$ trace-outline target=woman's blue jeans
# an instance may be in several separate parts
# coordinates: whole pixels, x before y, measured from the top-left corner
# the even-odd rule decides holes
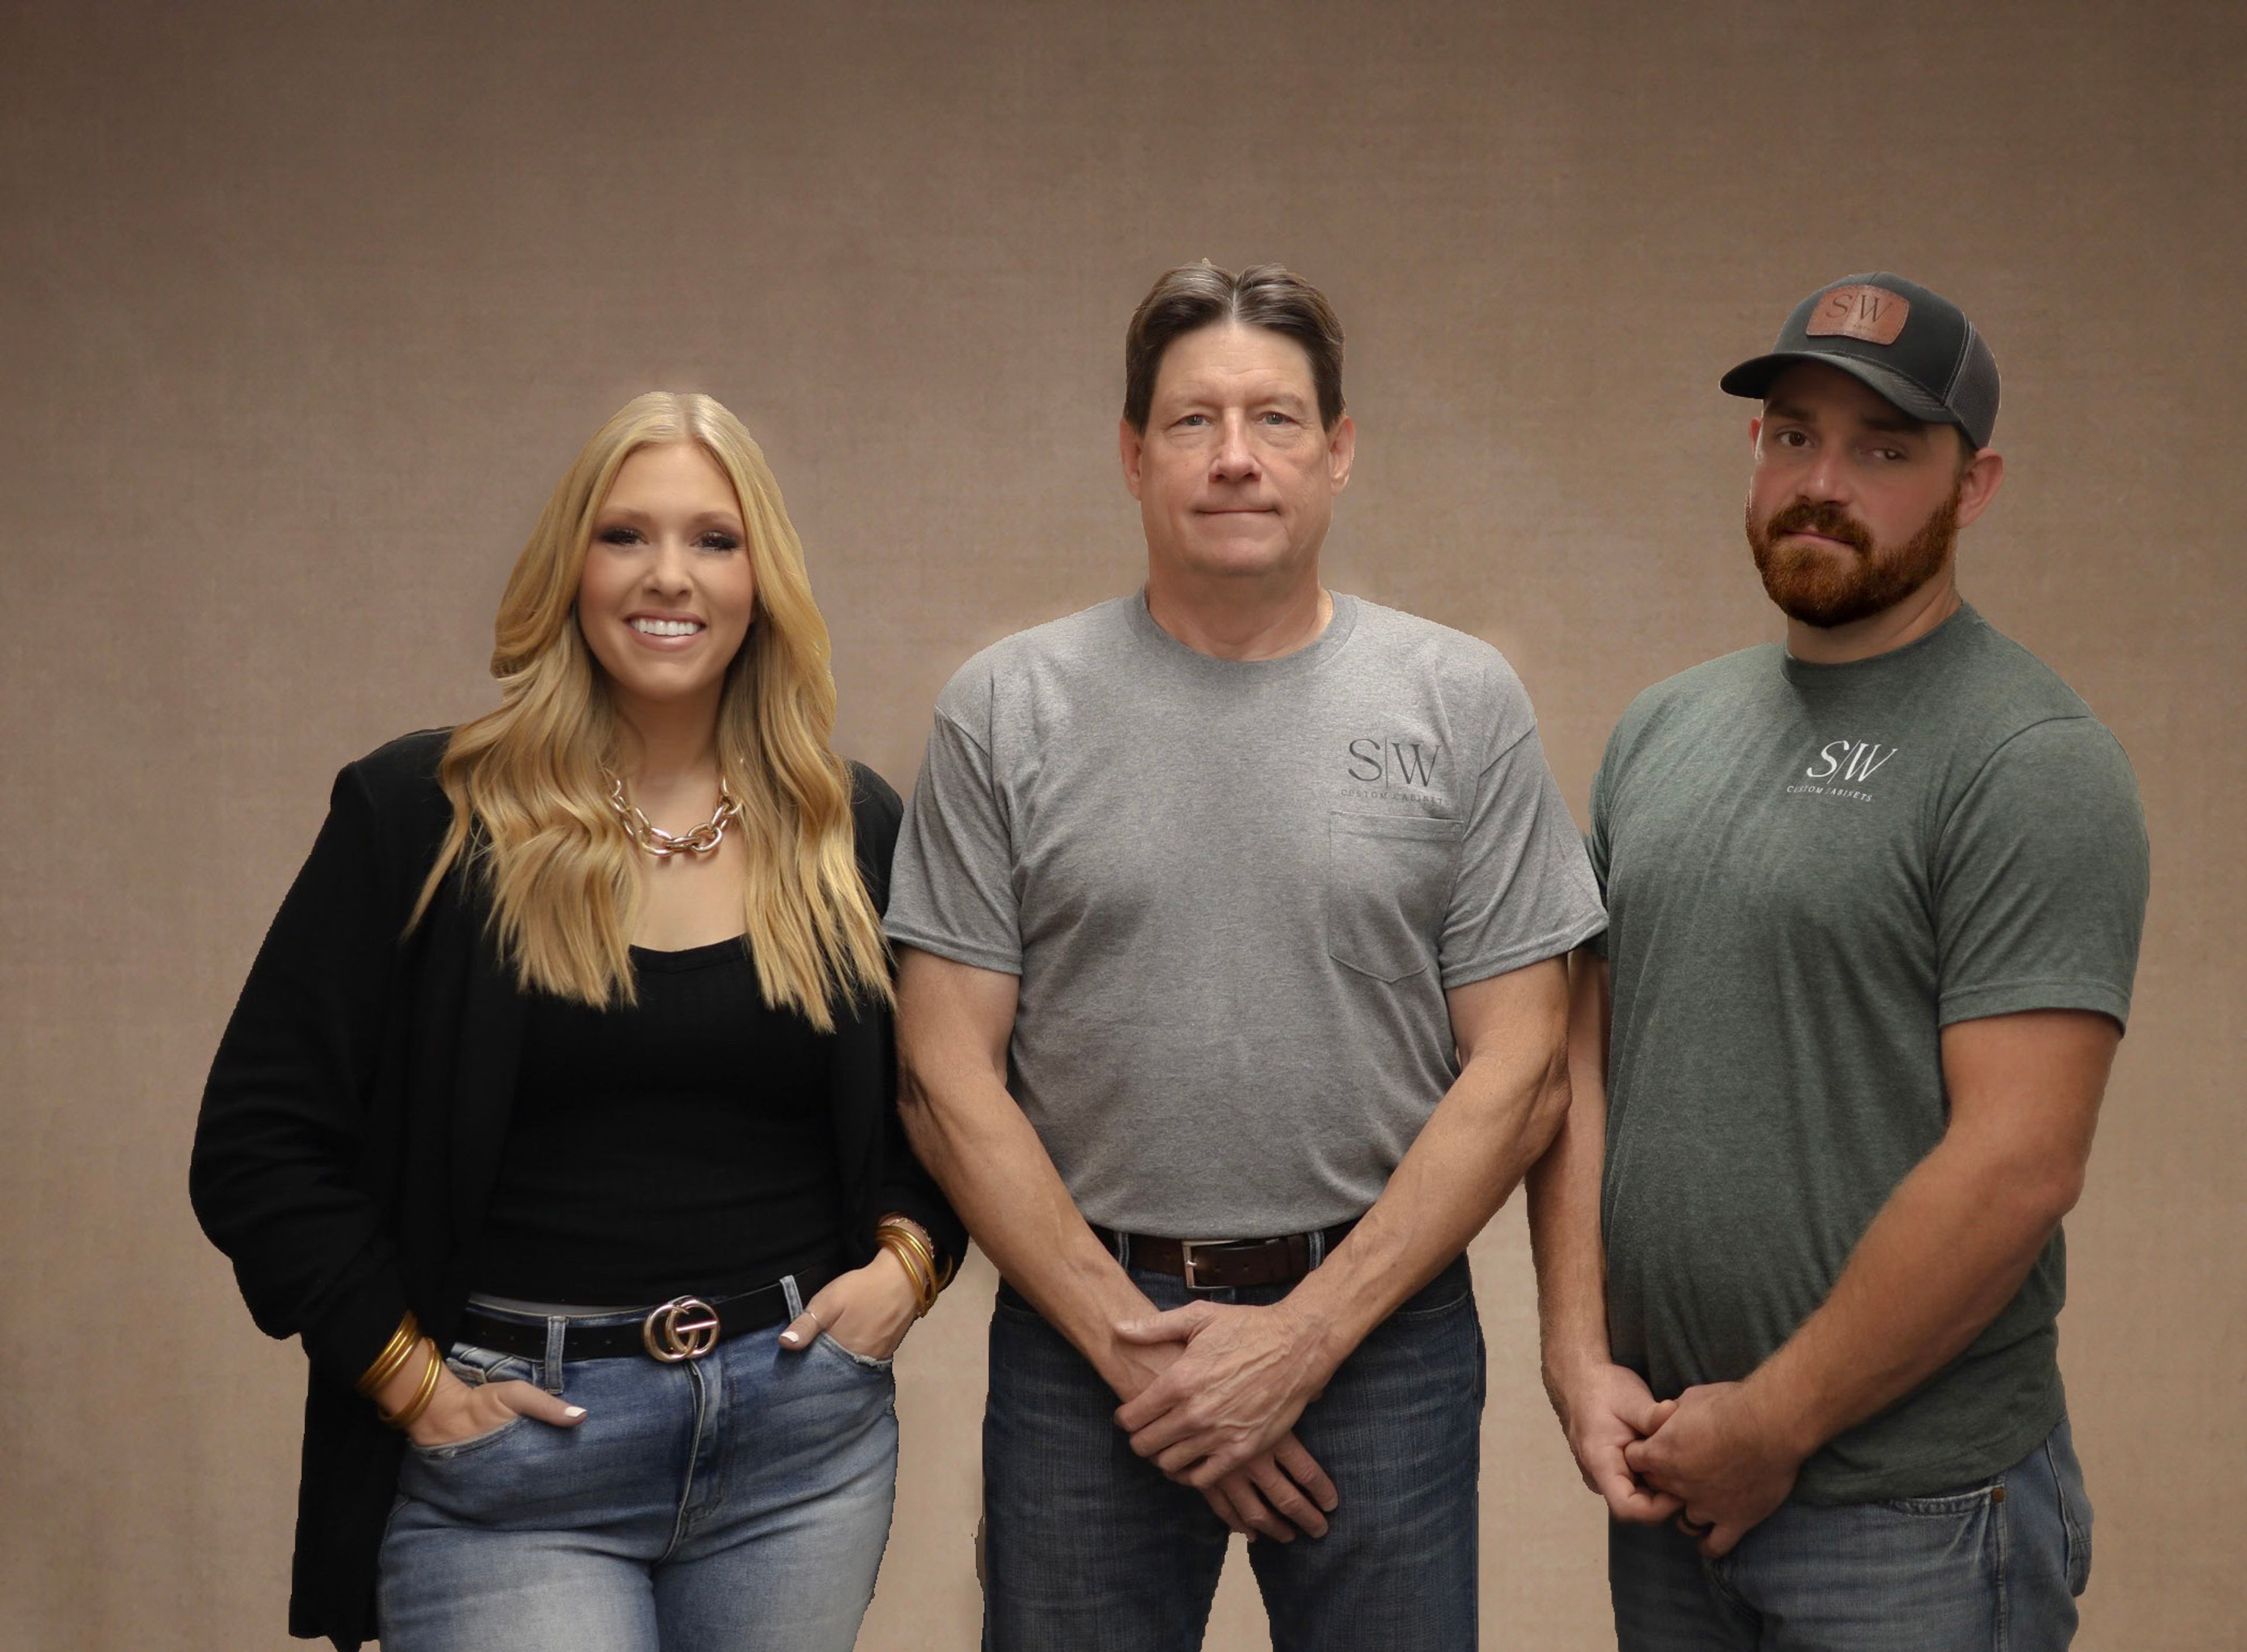
[[[1304,1411],[1294,1433],[1334,1480],[1340,1500],[1324,1539],[1256,1539],[1247,1548],[1278,1652],[1462,1652],[1476,1644],[1479,1417],[1485,1394],[1484,1351],[1467,1265],[1463,1256],[1377,1328],[1342,1364],[1322,1396]],[[1231,1534],[1197,1491],[1174,1484],[1136,1454],[1112,1416],[1118,1400],[1086,1360],[1014,1291],[1002,1287],[990,1332],[990,1394],[986,1417],[985,1646],[995,1652],[1189,1652],[1199,1646]],[[1162,1309],[1189,1300],[1183,1280],[1135,1268],[1132,1280]],[[1264,1305],[1284,1297],[1288,1287],[1199,1293],[1217,1300]]]
[[[850,1652],[869,1601],[888,1532],[895,1480],[897,1430],[890,1365],[852,1355],[823,1335],[802,1353],[782,1348],[775,1325],[724,1341],[701,1359],[670,1365],[638,1356],[577,1361],[523,1359],[456,1343],[449,1362],[464,1381],[533,1381],[587,1410],[572,1430],[519,1416],[493,1433],[427,1450],[409,1447],[380,1557],[378,1603],[383,1652]]]

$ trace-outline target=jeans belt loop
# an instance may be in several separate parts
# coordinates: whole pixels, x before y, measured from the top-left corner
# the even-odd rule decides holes
[[[1322,1262],[1325,1253],[1325,1232],[1322,1229],[1310,1231],[1307,1237],[1307,1272],[1315,1270]]]
[[[563,1315],[549,1315],[546,1320],[546,1347],[540,1373],[540,1386],[550,1394],[561,1396],[563,1387],[563,1370],[569,1319]]]

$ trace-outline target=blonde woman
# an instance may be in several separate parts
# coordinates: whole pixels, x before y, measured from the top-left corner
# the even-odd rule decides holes
[[[290,1630],[349,1648],[379,1634],[386,1652],[474,1647],[810,1652],[852,1645],[888,1532],[897,1438],[889,1356],[949,1273],[962,1232],[903,1143],[892,1102],[887,963],[878,928],[900,804],[881,779],[834,754],[827,636],[774,480],[741,425],[707,397],[647,394],[615,415],[563,478],[512,574],[496,625],[500,707],[458,729],[406,736],[342,770],[324,825],[261,950],[212,1068],[195,1142],[192,1194],[262,1329],[302,1338],[311,1365]]]

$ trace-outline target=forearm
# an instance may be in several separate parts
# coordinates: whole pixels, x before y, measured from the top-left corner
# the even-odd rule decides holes
[[[1610,1007],[1608,966],[1603,958],[1581,948],[1569,960],[1568,1108],[1552,1144],[1527,1175],[1529,1231],[1539,1287],[1541,1363],[1548,1392],[1579,1372],[1608,1365],[1612,1360],[1606,1319],[1605,1259],[1600,1210],[1607,1104],[1605,1070]]]
[[[1497,1212],[1546,1147],[1567,1105],[1567,1067],[1556,1019],[1519,1011],[1509,1002],[1503,1026],[1484,1028],[1451,1085],[1376,1201],[1342,1244],[1287,1300],[1315,1328],[1329,1365],[1338,1365],[1372,1330],[1460,1253]]]
[[[1589,1367],[1607,1365],[1612,1360],[1606,1317],[1604,1248],[1601,1229],[1599,1199],[1604,1144],[1604,1097],[1595,1079],[1588,1084],[1577,1075],[1572,1055],[1569,1109],[1552,1145],[1526,1174],[1528,1225],[1538,1287],[1541,1363],[1548,1388]]]
[[[905,1126],[918,1154],[980,1246],[1007,1280],[1082,1352],[1121,1397],[1135,1395],[1152,1374],[1144,1353],[1117,1341],[1114,1326],[1149,1312],[1151,1305],[1094,1235],[1076,1207],[1036,1133],[995,1075],[957,1073],[916,1075],[909,1061],[900,1081]]]
[[[1897,1187],[1862,1237],[1827,1300],[1746,1382],[1746,1389],[1774,1430],[1804,1456],[1908,1393],[1962,1352],[2015,1295],[2074,1194],[2067,1183],[1975,1141],[1946,1137]]]
[[[934,1244],[940,1266],[948,1273],[965,1259],[966,1232],[960,1217],[914,1150],[894,1096],[889,1100],[884,1124],[884,1171],[879,1191],[878,1213],[899,1213],[920,1224]]]

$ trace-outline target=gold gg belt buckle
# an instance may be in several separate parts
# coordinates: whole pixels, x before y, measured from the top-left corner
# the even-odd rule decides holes
[[[674,1363],[702,1357],[717,1343],[720,1323],[716,1312],[705,1301],[694,1296],[682,1296],[658,1307],[648,1314],[642,1327],[643,1341],[650,1356],[662,1362]]]

